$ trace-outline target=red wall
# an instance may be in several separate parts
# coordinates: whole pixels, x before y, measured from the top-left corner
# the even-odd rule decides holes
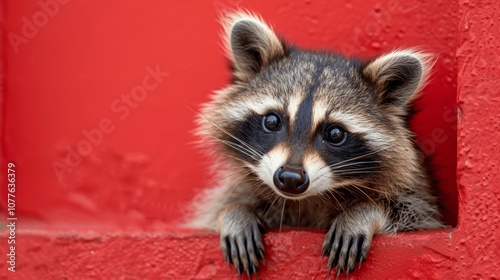
[[[16,162],[18,169],[18,212],[30,226],[133,228],[147,229],[164,228],[179,217],[195,192],[208,184],[204,160],[191,144],[194,112],[213,90],[221,88],[228,82],[229,76],[219,37],[221,28],[217,21],[219,11],[239,5],[258,12],[289,40],[311,48],[327,48],[364,56],[370,56],[399,47],[419,46],[438,55],[432,82],[425,90],[425,96],[419,104],[424,109],[416,118],[414,125],[426,151],[433,156],[443,196],[443,212],[451,224],[455,224],[457,198],[455,180],[456,156],[455,100],[456,96],[455,52],[457,7],[454,1],[420,2],[387,0],[381,1],[314,2],[266,1],[203,1],[198,3],[158,1],[43,1],[4,1],[4,70],[5,76],[3,116],[3,160]],[[160,82],[149,80],[147,67],[167,74]],[[102,121],[105,127],[101,137],[95,133]],[[86,133],[94,136],[94,143],[89,142]],[[144,80],[150,89],[142,93]]]
[[[10,274],[4,261],[0,262],[0,279],[135,279],[234,278],[234,271],[229,270],[222,260],[216,236],[181,233],[173,228],[193,195],[208,184],[209,177],[204,170],[205,162],[192,147],[193,112],[212,90],[222,88],[229,78],[218,35],[221,29],[216,20],[219,10],[238,5],[260,13],[291,41],[312,48],[326,47],[354,54],[369,56],[399,47],[420,46],[439,55],[432,81],[419,104],[424,110],[417,115],[413,125],[426,152],[432,155],[439,182],[443,212],[451,225],[459,224],[454,230],[405,234],[376,238],[370,258],[362,270],[353,274],[351,279],[494,279],[499,277],[499,204],[499,112],[498,28],[493,20],[500,17],[499,4],[494,0],[470,2],[440,1],[364,0],[342,1],[202,1],[198,3],[157,1],[87,1],[75,0],[15,1],[2,1],[2,153],[2,165],[15,161],[17,174],[16,209],[19,220],[18,273]],[[267,279],[325,279],[327,265],[319,259],[323,233],[289,232],[267,234],[268,264],[261,273]],[[144,98],[125,114],[121,95],[137,94],[141,85],[147,88]],[[86,146],[85,131],[106,130],[94,143]],[[68,157],[68,148],[86,153],[85,147],[93,149],[80,160]],[[458,82],[459,107],[458,148],[455,103]],[[151,80],[148,67],[169,73]],[[6,242],[0,241],[0,259],[8,253]],[[0,204],[0,222],[6,218],[6,203]],[[60,178],[54,170],[54,163],[64,171]],[[458,150],[458,197],[455,183]],[[1,188],[1,201],[6,201],[6,188]],[[44,9],[41,3],[61,3]]]

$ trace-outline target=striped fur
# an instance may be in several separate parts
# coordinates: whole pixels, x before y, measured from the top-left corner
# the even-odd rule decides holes
[[[355,263],[365,260],[373,236],[384,233],[418,229],[443,227],[428,174],[419,159],[407,122],[408,113],[419,92],[425,84],[432,63],[429,55],[412,50],[398,50],[368,61],[360,61],[337,54],[302,50],[288,45],[258,16],[240,11],[229,15],[223,21],[226,33],[225,40],[233,71],[233,82],[213,95],[211,101],[203,106],[198,118],[198,134],[204,147],[217,161],[216,173],[222,179],[204,193],[196,205],[198,210],[190,226],[211,228],[221,233],[221,247],[228,262],[234,264],[239,272],[255,273],[258,268],[258,260],[264,252],[260,233],[263,227],[308,227],[328,230],[323,247],[323,254],[329,257],[329,270],[337,266],[337,273],[353,271]],[[273,176],[285,165],[299,168],[307,174],[309,181],[307,189],[299,194],[286,193],[278,188]],[[344,142],[338,145],[330,143],[326,134],[333,125],[345,130]],[[278,130],[270,131],[263,126],[269,113],[279,117],[281,124]],[[235,245],[240,253],[235,255]]]

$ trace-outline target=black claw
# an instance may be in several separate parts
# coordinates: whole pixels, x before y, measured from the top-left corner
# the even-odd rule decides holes
[[[259,259],[264,259],[265,257],[265,253],[263,249],[261,248],[258,249],[259,255]]]
[[[252,268],[254,273],[257,274],[257,273],[259,269],[258,265],[254,264],[252,264]]]
[[[245,238],[238,238],[237,245],[238,243],[239,258],[241,271],[248,271],[248,267],[249,262],[248,257],[247,245],[244,239]]]
[[[255,279],[257,279],[257,273],[259,270],[259,263],[262,259],[262,264],[266,266],[264,244],[262,238],[262,232],[265,231],[265,225],[258,220],[254,220],[251,224],[247,224],[248,228],[240,234],[221,237],[221,247],[224,258],[228,263],[230,267],[233,264],[238,274],[238,279],[241,279],[243,274],[246,274],[248,279],[252,279],[252,275],[255,275]]]
[[[262,260],[262,264],[265,265],[265,252],[262,237],[262,231],[265,230],[265,226],[260,221],[256,221],[245,231],[240,234],[233,236],[226,236],[221,239],[221,247],[224,258],[229,264],[229,266],[234,265],[239,279],[243,278],[242,274],[246,274],[248,279],[252,279],[253,274],[257,280],[257,273],[259,269],[259,260]]]
[[[264,224],[259,220],[257,220],[257,225],[260,232],[261,234],[262,232],[262,234],[266,232],[266,228]]]
[[[329,256],[332,249],[333,242],[335,241],[336,233],[336,228],[334,228],[332,233],[330,235],[330,230],[325,237],[325,241],[323,247],[323,255],[325,256]]]
[[[329,256],[330,252],[330,249],[328,248],[323,247],[322,252],[322,256],[323,258]]]
[[[349,261],[351,257],[351,253],[353,249],[353,238],[351,238],[349,242],[347,247],[347,251],[345,252],[344,269],[347,273],[348,274],[350,267]]]
[[[324,239],[322,250],[322,261],[326,256],[328,259],[328,277],[330,277],[332,269],[336,268],[336,279],[339,279],[340,275],[341,274],[345,273],[345,278],[348,279],[349,275],[355,270],[358,265],[360,269],[362,264],[366,259],[371,245],[371,236],[363,232],[354,235],[348,228],[344,229],[342,223],[338,223],[334,221]]]
[[[230,256],[230,245],[228,239],[228,237],[223,237],[221,241],[221,249],[223,256],[227,262],[231,265],[231,260],[229,256]]]
[[[362,258],[363,244],[365,240],[365,238],[362,234],[358,239],[357,244],[357,250],[356,261],[360,262]]]
[[[341,273],[342,273],[342,269],[341,268],[337,268],[336,279],[337,280],[338,280]]]
[[[240,273],[242,269],[242,265],[240,261],[239,256],[238,248],[236,244],[235,240],[231,240],[230,246],[231,248],[231,256],[232,262],[234,265],[239,274],[241,274]]]
[[[252,234],[253,246],[254,252],[257,252],[258,255],[257,256],[258,259],[263,259],[264,257],[264,247],[262,241],[262,237],[260,232],[254,228],[254,230],[252,230]]]
[[[359,258],[359,251],[360,253],[359,246],[359,237],[355,238],[354,237],[351,241],[351,246],[348,257],[347,265],[347,270],[349,273],[353,272],[357,261]]]
[[[356,258],[357,257],[353,256],[353,252],[351,251],[350,255],[349,253],[349,258],[347,262],[346,269],[347,272],[349,273],[353,272],[355,267],[356,267]]]
[[[332,261],[333,268],[339,265],[339,263],[341,251],[343,244],[343,238],[341,237],[339,237],[339,240],[334,243],[338,244],[335,246],[335,255]]]
[[[249,277],[248,279],[250,279],[250,275],[254,272],[253,271],[252,265],[249,260],[248,264],[247,273]]]

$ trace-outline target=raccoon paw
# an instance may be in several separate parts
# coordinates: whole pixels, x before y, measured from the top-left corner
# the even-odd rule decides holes
[[[338,216],[333,222],[325,237],[323,245],[322,253],[324,257],[328,257],[328,276],[335,266],[337,270],[336,276],[338,280],[341,273],[346,272],[346,279],[349,273],[354,271],[356,263],[359,263],[359,267],[361,267],[361,263],[366,260],[370,247],[372,241],[373,235],[367,228],[353,226],[343,220],[343,216]]]
[[[237,271],[239,278],[245,270],[249,280],[253,274],[257,274],[259,267],[259,260],[264,259],[264,246],[262,238],[262,234],[265,232],[265,228],[257,217],[242,228],[238,226],[239,230],[227,229],[222,232],[220,242],[223,255],[225,259],[230,265],[233,264]]]

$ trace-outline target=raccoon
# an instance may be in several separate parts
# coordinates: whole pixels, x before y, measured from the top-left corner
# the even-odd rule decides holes
[[[428,173],[422,163],[408,124],[413,102],[426,82],[433,62],[430,55],[414,50],[397,50],[366,62],[330,52],[305,50],[285,42],[257,15],[243,11],[227,14],[223,21],[227,54],[231,62],[233,79],[227,87],[215,93],[210,102],[204,105],[199,113],[197,133],[202,144],[217,161],[213,168],[218,176],[215,186],[204,193],[202,201],[197,203],[197,215],[190,225],[211,228],[220,233],[220,245],[225,261],[234,265],[239,276],[245,271],[249,278],[259,270],[259,260],[263,259],[265,251],[262,236],[266,229],[292,227],[325,229],[327,231],[321,253],[328,258],[328,275],[336,267],[337,278],[344,271],[347,275],[366,259],[374,236],[385,233],[443,227]]]

